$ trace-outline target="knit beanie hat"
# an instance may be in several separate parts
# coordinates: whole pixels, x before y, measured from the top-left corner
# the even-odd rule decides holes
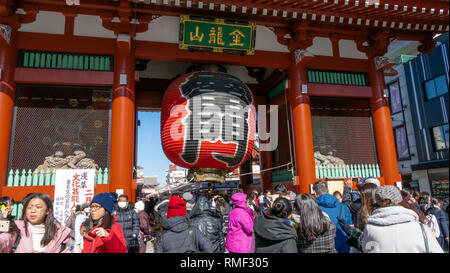
[[[398,204],[403,200],[400,192],[398,188],[397,187],[388,185],[377,189],[375,193],[375,198],[376,196],[377,203],[381,203],[386,199],[390,200],[393,205],[397,205]]]
[[[370,177],[364,180],[364,184],[369,183],[376,184],[379,188],[380,186],[380,182],[377,178],[373,177]]]
[[[139,201],[135,203],[135,209],[137,209],[139,211],[143,211],[145,207],[145,205],[143,201]]]
[[[108,193],[101,193],[94,196],[90,204],[92,205],[92,203],[96,203],[100,205],[107,211],[110,213],[112,212],[114,202],[112,196]]]
[[[186,216],[186,201],[185,201],[181,198],[179,196],[173,195],[170,199],[168,205],[167,217],[169,218],[179,216]]]
[[[188,202],[192,200],[193,199],[193,195],[189,192],[185,192],[184,194],[183,192],[182,198],[186,201]]]

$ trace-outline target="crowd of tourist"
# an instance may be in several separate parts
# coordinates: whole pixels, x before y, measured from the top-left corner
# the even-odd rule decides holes
[[[345,183],[343,192],[330,193],[326,181],[318,181],[312,186],[313,194],[297,194],[288,190],[280,183],[273,191],[267,190],[262,194],[254,190],[246,194],[241,189],[230,191],[226,194],[208,191],[179,193],[166,196],[152,196],[133,203],[129,202],[128,196],[111,193],[100,193],[93,197],[92,202],[79,205],[78,210],[63,224],[58,222],[53,215],[53,202],[47,194],[31,193],[22,200],[23,212],[19,220],[10,215],[15,201],[8,197],[0,197],[1,213],[0,220],[8,225],[0,232],[0,253],[27,253],[34,252],[59,253],[63,252],[84,253],[146,253],[150,243],[154,253],[439,253],[448,252],[449,231],[448,212],[443,211],[439,200],[433,198],[427,193],[411,193],[393,186],[382,186],[376,177],[359,180],[355,190],[351,181]]]

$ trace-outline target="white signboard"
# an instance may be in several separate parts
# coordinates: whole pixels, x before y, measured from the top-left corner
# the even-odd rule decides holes
[[[86,203],[90,203],[94,195],[94,189],[95,169],[65,169],[56,171],[54,203],[54,217],[62,224],[64,224],[71,214],[75,212],[76,205]]]

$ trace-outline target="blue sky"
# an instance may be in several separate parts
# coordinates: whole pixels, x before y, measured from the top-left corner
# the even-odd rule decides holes
[[[165,155],[162,149],[160,135],[160,112],[138,112],[137,118],[140,120],[140,126],[138,127],[137,162],[138,166],[144,167],[144,176],[158,176],[158,181],[161,185],[165,183],[165,171],[168,171],[170,162]]]

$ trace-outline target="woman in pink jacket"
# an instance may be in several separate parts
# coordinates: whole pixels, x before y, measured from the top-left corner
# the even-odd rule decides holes
[[[17,247],[14,252],[17,253],[51,253],[70,252],[69,244],[72,239],[70,232],[70,228],[60,225],[53,215],[53,206],[51,198],[47,194],[39,193],[34,193],[27,196],[23,206],[23,214],[22,219],[15,222],[17,227],[20,232],[20,236]],[[13,244],[16,240],[16,234],[13,232],[3,233],[0,237],[0,248],[5,252],[11,252]]]
[[[253,213],[252,209],[246,206],[246,201],[247,195],[242,193],[234,193],[231,198],[234,208],[229,212],[229,217],[228,230],[225,248],[232,253],[254,253],[254,247],[253,228],[254,220]]]

